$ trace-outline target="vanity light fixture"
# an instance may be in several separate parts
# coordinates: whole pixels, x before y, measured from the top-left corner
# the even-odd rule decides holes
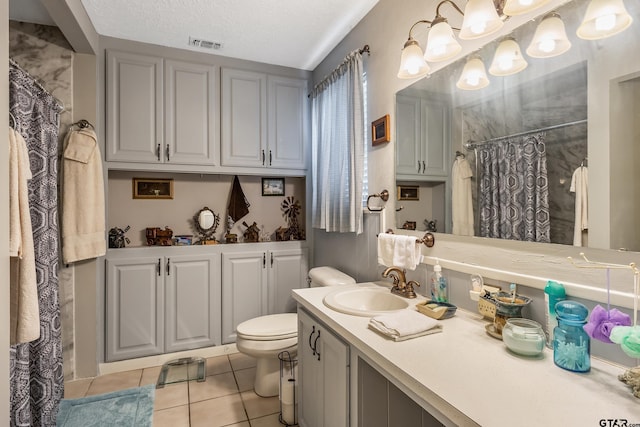
[[[501,41],[497,48],[491,65],[489,69],[489,73],[495,76],[506,76],[518,73],[526,68],[528,64],[522,54],[519,46],[513,37],[507,37]]]
[[[564,24],[560,16],[556,12],[551,12],[545,16],[536,29],[532,40],[526,51],[529,56],[535,58],[548,58],[560,55],[570,49],[571,44],[567,37]]]
[[[459,79],[456,84],[459,89],[466,90],[476,90],[481,89],[489,85],[489,80],[486,74],[485,68],[481,58],[477,55],[472,55],[466,63]]]
[[[410,32],[409,38],[406,42],[402,51],[400,66],[397,77],[401,79],[407,79],[423,77],[429,73],[430,68],[423,56],[423,53],[417,41],[413,39]]]
[[[500,17],[493,0],[469,0],[463,13],[464,17],[462,27],[459,35],[460,39],[467,40],[472,40],[486,36],[496,32],[502,28],[504,22]]]
[[[506,0],[502,11],[505,15],[514,16],[528,13],[548,3],[551,0]]]
[[[596,40],[612,36],[619,33],[629,27],[633,20],[625,8],[623,0],[592,0],[589,4],[584,18],[577,31],[578,37],[587,40]]]

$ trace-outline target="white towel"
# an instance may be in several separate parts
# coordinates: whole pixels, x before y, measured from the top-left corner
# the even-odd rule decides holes
[[[380,233],[378,236],[378,263],[385,266],[397,266],[404,269],[414,270],[421,261],[421,252],[418,241],[414,236],[398,235],[387,233]]]
[[[575,170],[573,174],[570,188],[570,192],[575,192],[575,208],[574,231],[574,246],[583,246],[583,231],[588,229],[588,169],[584,166],[580,166]]]
[[[75,130],[68,131],[65,141],[62,170],[62,257],[65,264],[104,255],[106,251],[105,214],[105,205],[102,163],[95,132],[89,129]]]
[[[454,163],[452,170],[452,220],[453,224],[452,233],[456,235],[470,236],[474,236],[474,220],[471,185],[471,178],[473,175],[469,163],[466,159],[458,157]]]
[[[10,128],[9,133],[9,197],[10,213],[9,224],[10,232],[9,247],[10,257],[10,344],[23,343],[35,340],[40,337],[39,307],[34,246],[28,194],[28,181],[32,176],[29,163],[29,155],[26,143],[20,134]]]
[[[409,309],[396,312],[377,316],[371,319],[369,323],[369,328],[391,338],[395,341],[401,341],[429,334],[437,333],[442,331],[442,325],[436,320],[428,317],[416,311]]]

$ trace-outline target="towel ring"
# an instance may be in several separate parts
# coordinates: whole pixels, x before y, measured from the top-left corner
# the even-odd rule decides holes
[[[380,197],[382,201],[387,202],[389,198],[389,192],[385,189],[380,193],[369,195],[367,199],[366,206],[369,211],[376,212],[381,211],[385,208],[384,207],[374,208],[370,208],[369,203],[370,199],[374,197]]]

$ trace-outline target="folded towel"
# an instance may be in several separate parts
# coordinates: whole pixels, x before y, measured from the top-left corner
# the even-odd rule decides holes
[[[401,341],[429,334],[437,333],[442,331],[442,325],[436,320],[425,316],[414,310],[407,309],[398,312],[377,316],[371,319],[369,323],[369,328],[376,331],[397,341]]]
[[[421,253],[418,241],[414,236],[400,235],[385,233],[378,234],[378,263],[387,266],[396,266],[413,271],[421,261]]]

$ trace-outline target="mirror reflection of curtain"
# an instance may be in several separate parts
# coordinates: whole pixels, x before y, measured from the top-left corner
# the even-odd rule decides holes
[[[479,232],[481,237],[487,237],[550,243],[549,197],[544,133],[500,140],[484,144],[477,148],[479,182]]]
[[[43,89],[28,73],[10,61],[9,74],[9,109],[15,120],[15,128],[26,140],[31,161],[32,178],[29,182],[29,201],[32,223],[37,274],[37,285],[39,301],[40,337],[35,341],[13,345],[10,349],[10,426],[54,426],[59,403],[64,394],[61,326],[58,279],[58,257],[59,253],[57,212],[58,200],[57,184],[58,166],[58,136],[61,106],[57,100]]]
[[[364,166],[364,91],[362,53],[354,50],[330,76],[317,86],[312,93],[312,195],[312,227],[323,229],[329,232],[352,232],[361,233],[363,225],[362,214],[362,201]]]

